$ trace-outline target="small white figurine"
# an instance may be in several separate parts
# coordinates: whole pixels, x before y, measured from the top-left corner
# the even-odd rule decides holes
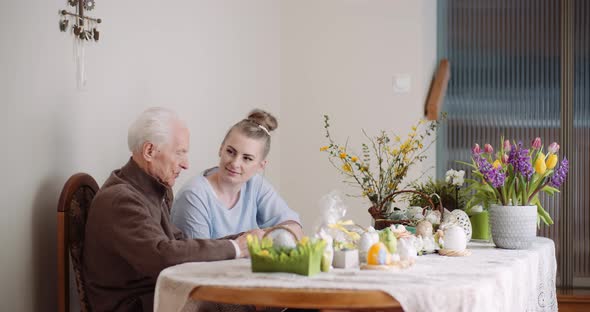
[[[435,243],[434,237],[432,236],[430,237],[423,238],[423,251],[426,253],[432,253],[436,250],[438,249]]]
[[[401,260],[409,260],[411,261],[416,259],[417,257],[417,251],[413,240],[408,237],[403,237],[405,238],[401,238],[398,242],[398,252]]]
[[[418,236],[422,236],[423,238],[432,237],[433,235],[433,228],[432,223],[426,220],[423,220],[418,223],[416,227],[416,235]]]

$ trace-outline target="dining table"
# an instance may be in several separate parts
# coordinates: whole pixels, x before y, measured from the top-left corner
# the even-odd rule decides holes
[[[443,256],[436,253],[419,256],[411,267],[386,270],[365,270],[360,268],[334,269],[311,276],[288,273],[268,273],[252,272],[250,259],[239,259],[209,262],[190,262],[170,267],[162,271],[157,280],[154,302],[154,312],[190,311],[199,307],[202,302],[212,302],[263,307],[316,309],[321,310],[430,311],[557,311],[556,288],[556,262],[554,242],[548,238],[536,237],[529,248],[518,250],[496,248],[492,242],[472,241],[467,247],[471,254],[467,256]]]

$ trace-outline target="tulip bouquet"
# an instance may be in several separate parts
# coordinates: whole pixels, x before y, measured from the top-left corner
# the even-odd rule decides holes
[[[560,186],[564,181],[567,175],[569,167],[568,160],[564,157],[558,166],[558,157],[559,145],[555,142],[549,145],[546,154],[543,150],[541,139],[537,137],[532,141],[530,149],[525,148],[521,142],[516,143],[505,140],[500,150],[495,153],[491,144],[485,144],[483,151],[477,143],[472,150],[472,163],[463,163],[473,168],[474,179],[465,180],[470,184],[468,189],[476,191],[468,206],[479,204],[486,206],[490,204],[513,205],[537,205],[538,221],[542,220],[547,225],[553,224],[551,217],[543,208],[539,199],[539,192],[543,191],[550,195],[557,193]]]

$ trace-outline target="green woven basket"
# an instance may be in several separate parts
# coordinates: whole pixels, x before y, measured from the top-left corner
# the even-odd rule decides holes
[[[324,240],[310,241],[306,239],[297,242],[297,247],[290,250],[272,247],[272,238],[266,236],[271,232],[278,229],[283,229],[289,232],[296,238],[296,236],[288,227],[278,226],[267,231],[263,239],[260,242],[257,237],[248,236],[248,246],[251,258],[251,266],[253,272],[283,272],[294,273],[302,275],[311,276],[320,272],[321,259],[326,244]]]

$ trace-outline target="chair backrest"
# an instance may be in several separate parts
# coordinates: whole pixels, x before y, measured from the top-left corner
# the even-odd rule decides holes
[[[57,207],[57,224],[58,300],[58,312],[69,311],[69,281],[70,257],[71,255],[72,265],[75,276],[77,288],[80,300],[80,307],[82,312],[87,312],[91,311],[85,291],[85,282],[82,272],[82,259],[84,244],[85,227],[86,223],[88,210],[93,199],[99,189],[97,182],[89,175],[85,173],[77,173],[70,177],[66,182],[62,190]]]

